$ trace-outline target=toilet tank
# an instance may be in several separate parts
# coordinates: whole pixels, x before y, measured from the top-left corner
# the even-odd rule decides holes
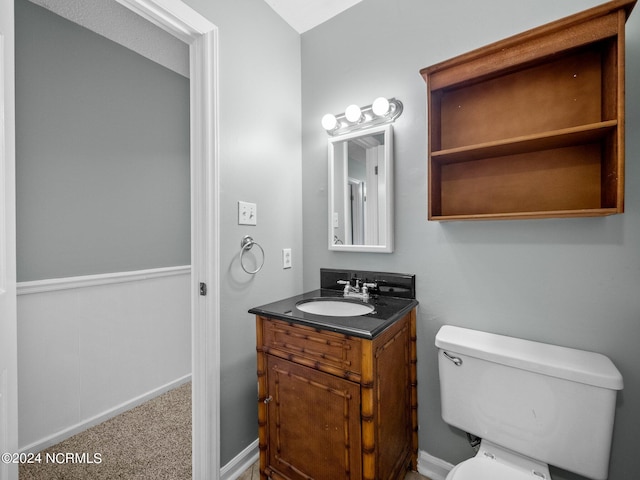
[[[438,349],[442,418],[450,425],[531,458],[598,480],[607,478],[617,392],[623,388],[622,376],[610,359],[601,354],[503,336],[452,326],[443,326],[436,336],[435,342]]]

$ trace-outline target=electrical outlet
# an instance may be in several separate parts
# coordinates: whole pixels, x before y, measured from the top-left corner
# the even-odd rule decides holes
[[[238,225],[257,225],[257,206],[255,203],[251,203],[242,201],[238,201]]]
[[[282,255],[283,269],[287,269],[292,267],[292,253],[291,248],[283,248],[282,251]]]

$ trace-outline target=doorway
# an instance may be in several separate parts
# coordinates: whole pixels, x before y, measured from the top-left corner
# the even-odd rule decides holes
[[[154,23],[189,45],[190,55],[190,67],[191,181],[191,260],[192,270],[190,294],[191,300],[193,404],[193,478],[219,478],[218,435],[219,345],[218,308],[218,248],[217,227],[218,223],[217,200],[218,187],[217,162],[216,66],[217,32],[216,27],[178,0],[161,1],[161,6],[154,1],[142,0],[121,0],[122,4],[144,18]],[[206,295],[200,294],[205,291],[200,285],[206,285]]]

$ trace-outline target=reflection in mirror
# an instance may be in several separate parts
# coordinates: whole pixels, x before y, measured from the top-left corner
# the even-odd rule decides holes
[[[347,251],[392,252],[393,224],[393,190],[392,125],[386,125],[332,138],[329,141],[329,249]]]

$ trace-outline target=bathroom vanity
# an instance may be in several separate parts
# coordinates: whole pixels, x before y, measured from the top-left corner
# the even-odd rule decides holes
[[[374,293],[367,299],[346,298],[340,284],[336,290],[333,279],[337,276],[349,279],[374,272],[333,271],[322,269],[323,286],[331,286],[249,310],[256,315],[260,474],[262,480],[403,479],[408,469],[416,470],[417,440],[416,308],[415,289],[380,279],[377,290],[390,290],[387,295]],[[296,307],[310,302],[361,303],[373,307],[373,311],[364,315],[345,316],[308,313]],[[414,276],[405,276],[413,286],[415,282]],[[395,292],[412,298],[393,297]]]

